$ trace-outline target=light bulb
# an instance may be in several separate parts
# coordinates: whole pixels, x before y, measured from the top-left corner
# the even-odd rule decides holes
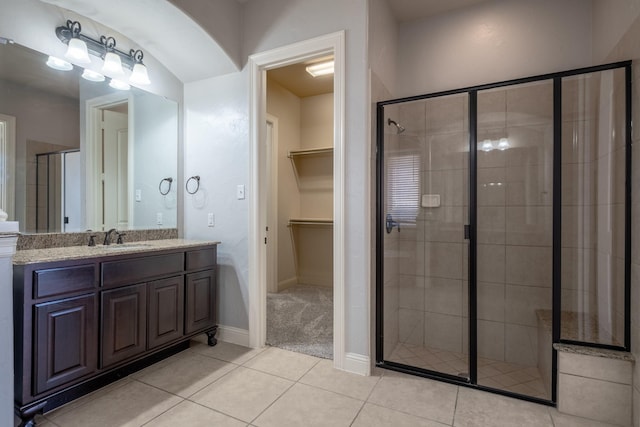
[[[130,89],[130,85],[120,80],[115,79],[111,79],[109,86],[115,89],[120,90],[128,90]]]
[[[86,43],[78,38],[71,38],[69,41],[67,50],[65,54],[66,58],[76,63],[81,64],[87,64],[92,63],[88,53],[88,49]]]
[[[510,145],[507,138],[501,138],[499,141],[497,148],[502,151],[503,151],[509,148],[510,146]]]
[[[482,151],[488,152],[494,149],[492,142],[490,142],[492,141],[487,139],[483,141],[481,148]]]
[[[105,76],[99,73],[92,70],[86,69],[82,73],[81,77],[89,81],[96,82],[101,82],[105,80]]]
[[[59,58],[53,56],[49,56],[46,65],[50,67],[51,68],[62,71],[68,71],[73,69],[73,65],[70,63],[66,61]]]
[[[148,74],[146,66],[141,63],[136,63],[133,67],[132,73],[129,80],[132,84],[143,85],[147,85],[151,84]]]
[[[104,59],[104,63],[102,69],[103,74],[117,77],[124,76],[124,70],[123,70],[120,56],[113,52],[107,52]]]

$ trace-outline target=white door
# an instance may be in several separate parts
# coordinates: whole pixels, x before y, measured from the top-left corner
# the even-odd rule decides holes
[[[75,152],[69,152],[64,154],[63,169],[63,217],[64,218],[63,229],[66,232],[76,232],[83,231],[83,225],[81,215],[81,156],[79,151]]]
[[[103,156],[102,169],[103,177],[102,182],[103,188],[102,207],[103,229],[107,230],[111,228],[126,229],[128,225],[128,120],[127,114],[103,110]]]

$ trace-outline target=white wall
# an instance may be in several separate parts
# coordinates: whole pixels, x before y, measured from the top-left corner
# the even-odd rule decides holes
[[[262,0],[245,3],[243,43],[243,64],[247,61],[248,55],[341,30],[346,30],[346,128],[345,132],[346,162],[345,220],[346,240],[345,256],[347,297],[346,304],[346,351],[363,355],[369,354],[369,269],[370,155],[368,117],[368,97],[366,35],[367,0],[332,0],[320,2],[304,0]],[[190,237],[199,238],[216,235],[224,242],[219,248],[227,263],[238,267],[230,277],[224,276],[222,282],[224,286],[240,286],[235,291],[243,296],[244,300],[230,296],[222,297],[223,316],[220,323],[246,329],[248,303],[247,298],[248,224],[246,220],[248,206],[246,201],[225,200],[225,194],[235,194],[235,185],[248,182],[249,154],[247,107],[248,73],[243,72],[185,86],[186,115],[186,170],[187,175],[194,162],[215,162],[220,157],[221,168],[213,173],[220,178],[210,194],[211,204],[203,208],[196,208],[185,199],[185,234]],[[220,129],[195,125],[198,116],[222,109],[227,104],[244,106],[242,110],[234,110],[246,120],[238,121],[223,114],[219,117],[220,127],[225,128],[235,124],[235,130],[224,143],[219,140]],[[233,226],[224,222],[216,226],[214,234],[201,225],[206,219],[191,220],[201,216],[202,209],[214,209],[213,201],[233,219]],[[225,313],[225,306],[238,302],[244,305],[233,306],[234,314]],[[229,86],[230,81],[234,83],[235,93]],[[217,140],[205,145],[202,141]],[[255,189],[247,187],[247,194]]]
[[[607,58],[611,52],[625,34],[631,25],[640,14],[640,0],[592,0],[593,8],[593,45],[592,49],[594,61],[597,63],[607,62]]]
[[[583,0],[495,0],[426,19],[401,25],[398,38],[397,97],[415,95],[560,71],[592,65],[591,56],[591,2]]]
[[[398,39],[398,25],[386,0],[369,0],[369,21],[368,25],[369,29],[369,47],[368,45],[370,67],[372,71],[387,90],[394,94],[396,87],[396,76],[398,65],[397,61]],[[376,102],[383,99],[376,99],[372,97],[372,102]]]
[[[236,185],[248,183],[249,153],[248,124],[248,72],[240,72],[185,85],[185,119],[184,176],[200,175],[200,190],[194,195],[186,194],[184,204],[184,237],[190,239],[204,239],[221,241],[218,250],[220,306],[219,324],[248,330],[248,207],[251,188],[247,188],[245,200],[236,200]],[[207,227],[207,213],[215,214],[215,228]]]
[[[157,228],[177,227],[177,194],[179,185],[176,156],[178,150],[177,143],[178,129],[177,106],[175,102],[161,98],[151,94],[136,92],[132,99],[133,129],[128,130],[133,133],[129,138],[134,143],[132,160],[134,173],[133,180],[133,188],[142,190],[143,197],[141,202],[136,202],[131,194],[130,201],[134,206],[131,226],[138,229],[153,228],[149,226],[156,223],[157,213],[163,214],[163,224]],[[167,177],[173,178],[170,193],[164,196],[159,193],[159,181]],[[162,191],[167,192],[167,183],[163,182]]]

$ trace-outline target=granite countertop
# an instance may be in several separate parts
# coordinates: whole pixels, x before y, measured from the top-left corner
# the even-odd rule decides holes
[[[13,265],[23,265],[36,263],[62,261],[69,260],[90,258],[159,251],[170,249],[176,249],[194,247],[205,245],[216,245],[220,243],[216,241],[205,241],[178,239],[167,239],[163,240],[153,240],[132,242],[123,244],[112,244],[107,246],[97,245],[92,247],[86,246],[74,246],[55,248],[24,250],[17,251],[13,259]]]

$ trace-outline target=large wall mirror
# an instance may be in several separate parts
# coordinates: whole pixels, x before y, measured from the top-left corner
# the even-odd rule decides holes
[[[20,232],[66,232],[90,230],[172,228],[177,227],[177,203],[178,105],[175,101],[132,87],[128,90],[118,90],[109,86],[109,81],[96,82],[82,78],[80,68],[64,71],[52,69],[46,65],[48,57],[41,53],[16,44],[7,43],[0,46],[0,207],[9,214],[9,220],[20,221]]]

